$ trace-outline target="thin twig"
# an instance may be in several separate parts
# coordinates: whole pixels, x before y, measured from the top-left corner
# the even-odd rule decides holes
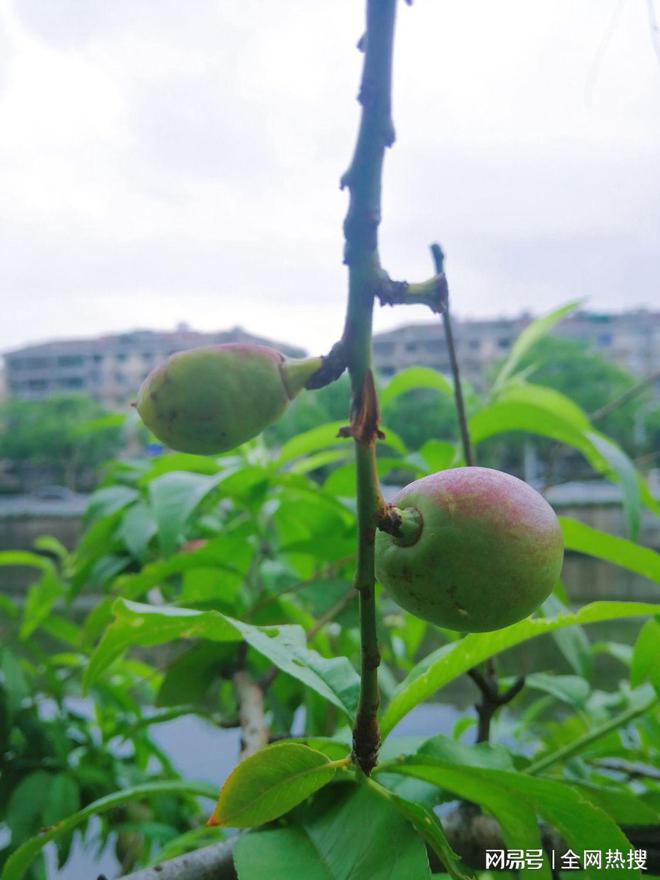
[[[629,762],[622,759],[600,759],[592,762],[596,768],[617,772],[625,775],[631,779],[651,779],[656,781],[660,781],[660,770],[653,767],[642,764]]]
[[[318,618],[316,622],[307,632],[307,638],[309,642],[324,626],[334,620],[334,618],[352,603],[358,595],[355,589],[352,586],[331,608]]]
[[[459,366],[453,334],[448,296],[447,294],[441,308],[441,312],[448,351],[453,381],[455,401],[465,463],[468,467],[473,465],[473,457],[465,407]],[[437,275],[444,277],[444,253],[438,244],[431,244],[431,251]]]
[[[489,741],[491,722],[497,710],[511,701],[522,689],[525,680],[522,676],[505,693],[499,693],[495,660],[491,657],[486,660],[482,671],[476,667],[472,669],[468,673],[480,690],[480,702],[474,705],[478,716],[477,743]],[[440,311],[442,316],[453,381],[455,401],[464,460],[467,466],[473,466],[474,460],[468,425],[459,364],[453,335],[448,292],[445,281],[446,296],[444,297]],[[445,278],[444,267],[444,254],[439,244],[431,244],[431,251],[437,276]]]
[[[639,382],[613,400],[605,404],[590,414],[588,418],[593,422],[603,418],[630,401],[640,394],[648,385],[653,384],[656,380],[660,378],[660,371],[656,371]]]

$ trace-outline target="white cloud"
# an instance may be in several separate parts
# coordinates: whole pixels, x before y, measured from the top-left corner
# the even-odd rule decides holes
[[[312,348],[327,348],[341,330],[345,297],[341,228],[347,197],[336,186],[353,148],[358,112],[355,100],[362,57],[354,49],[362,27],[362,3],[346,0],[317,4],[295,0],[198,0],[185,6],[174,0],[16,0],[0,2],[0,250],[3,308],[0,349],[47,336],[80,335],[137,326],[170,326],[181,319],[206,329],[240,325]],[[644,2],[627,3],[611,25],[619,0],[509,2],[420,0],[399,9],[394,98],[398,142],[386,158],[382,244],[383,260],[395,277],[424,277],[431,272],[427,244],[439,238],[447,249],[455,309],[470,314],[546,309],[575,295],[587,295],[596,309],[654,303],[659,234],[660,73],[652,51]],[[376,328],[428,318],[422,310],[386,309],[377,314]]]

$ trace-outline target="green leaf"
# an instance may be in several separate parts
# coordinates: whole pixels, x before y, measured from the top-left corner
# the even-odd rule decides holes
[[[80,792],[76,780],[68,773],[58,773],[51,778],[48,793],[48,797],[43,799],[44,805],[42,820],[44,825],[51,826],[77,811],[80,807]]]
[[[165,474],[149,482],[149,493],[158,529],[160,545],[164,554],[168,555],[174,550],[185,523],[204,497],[224,479],[227,474],[223,473],[212,476],[207,476],[186,472],[173,471]]]
[[[69,556],[69,551],[56,537],[49,535],[40,535],[34,540],[33,545],[36,549],[51,554],[61,561],[67,560]]]
[[[520,799],[515,788],[507,788],[490,779],[485,768],[461,768],[439,758],[419,755],[402,759],[383,766],[381,771],[406,775],[429,782],[458,795],[464,799],[483,806],[496,817],[501,826],[504,840],[510,849],[538,850],[542,847],[539,829],[534,813],[529,809],[529,805]],[[541,872],[534,871],[534,875],[550,880],[550,871],[545,863]],[[506,773],[507,777],[517,778],[515,774]],[[522,876],[532,876],[532,872],[525,872]]]
[[[379,397],[381,408],[385,411],[390,403],[399,396],[412,390],[424,388],[437,390],[441,393],[449,396],[453,395],[453,388],[450,382],[440,373],[427,367],[409,367],[396,374],[388,383],[384,390],[380,392]]]
[[[576,624],[586,624],[621,618],[652,616],[659,612],[660,606],[647,603],[625,602],[594,602],[573,613],[566,613],[553,618],[529,618],[506,628],[494,632],[470,634],[460,641],[445,645],[417,664],[397,689],[383,716],[381,727],[384,737],[414,707],[430,697],[449,682],[484,660],[508,648],[549,632]]]
[[[209,824],[240,828],[248,828],[264,824],[282,816],[332,780],[338,763],[329,761],[324,754],[299,743],[283,742],[262,749],[239,763],[229,776],[222,789]]]
[[[516,403],[538,407],[549,413],[553,414],[579,432],[590,430],[591,426],[588,416],[575,402],[561,392],[551,388],[531,383],[521,383],[507,387],[497,398],[498,403]]]
[[[7,804],[5,821],[11,832],[12,847],[20,844],[37,831],[42,824],[42,817],[48,798],[53,775],[43,770],[37,770],[24,776],[12,791]]]
[[[19,632],[19,638],[26,640],[48,616],[59,599],[67,593],[67,585],[61,581],[54,570],[47,570],[39,581],[30,588],[26,601],[21,626]]]
[[[323,424],[297,435],[283,445],[274,465],[279,469],[295,459],[333,447],[344,447],[348,456],[350,448],[346,438],[339,436],[340,429],[347,426],[347,420]],[[381,442],[383,446],[389,446],[403,455],[406,451],[405,444],[396,434],[384,426],[380,426],[387,438]]]
[[[352,720],[355,713],[359,692],[359,677],[349,660],[345,657],[324,658],[315,651],[307,648],[305,631],[299,626],[292,625],[257,627],[232,619],[232,623],[242,634],[244,639],[256,650],[266,657],[280,669],[314,690],[318,694],[338,707]]]
[[[557,829],[573,851],[581,852],[585,849],[597,849],[605,852],[609,849],[630,850],[630,844],[615,822],[602,810],[571,786],[554,780],[533,778],[519,773],[454,766],[446,762],[428,759],[423,764],[419,757],[404,759],[399,765],[388,767],[388,771],[410,775],[453,791],[461,797],[484,805],[495,814],[502,824],[507,844],[512,847],[527,849],[540,847],[539,843],[523,842],[523,834],[531,835],[533,825],[539,840],[535,817],[537,813]],[[607,875],[620,880],[640,879],[639,871],[611,867]],[[509,836],[513,833],[512,818],[519,822],[527,815],[527,828],[519,827],[514,842]],[[586,875],[597,880],[603,880],[599,869],[587,869]],[[508,835],[501,814],[506,806]],[[510,813],[512,804],[516,804],[515,813]]]
[[[175,471],[180,472],[189,472],[210,475],[217,474],[220,469],[232,468],[241,462],[240,457],[223,455],[221,458],[184,453],[166,453],[150,461],[146,470],[140,477],[139,482],[140,487],[147,486],[152,480],[166,473]]]
[[[428,755],[438,759],[445,760],[455,764],[485,768],[514,770],[513,762],[510,754],[505,748],[487,743],[481,743],[474,745],[466,745],[443,735],[437,735],[425,741],[415,753],[419,755]],[[393,738],[395,744],[398,738]]]
[[[202,701],[208,690],[211,682],[221,671],[223,667],[228,668],[229,654],[233,657],[235,650],[233,644],[214,643],[207,641],[200,641],[179,655],[166,669],[156,700],[157,706],[169,706],[192,705]]]
[[[305,474],[315,470],[340,461],[345,461],[352,457],[352,449],[349,447],[339,450],[328,450],[318,452],[297,460],[290,468],[291,472],[297,474]]]
[[[208,542],[203,548],[190,552],[181,552],[168,559],[160,560],[144,566],[139,573],[120,576],[114,584],[116,590],[128,598],[136,599],[142,596],[152,587],[160,584],[170,577],[195,568],[213,567],[222,571],[228,582],[228,589],[231,591],[236,580],[242,582],[243,576],[247,571],[254,552],[244,534],[228,532]]]
[[[197,782],[177,781],[154,782],[127,788],[90,803],[83,809],[60,821],[53,827],[26,842],[10,855],[4,866],[0,880],[22,880],[32,863],[46,844],[71,831],[91,817],[105,812],[130,801],[165,795],[196,795],[209,798],[215,797],[215,789],[207,783]],[[45,795],[44,780],[40,792],[36,795],[37,799],[43,799]]]
[[[550,394],[540,394],[529,401],[509,393],[474,413],[469,420],[469,429],[473,443],[477,444],[493,436],[505,433],[520,431],[549,438],[572,447],[579,451],[596,471],[617,482],[622,486],[624,508],[630,533],[635,538],[638,530],[643,491],[641,477],[624,451],[610,440],[597,432],[580,426],[566,409],[571,402],[567,398],[562,398],[566,404],[561,410],[553,404],[551,408],[547,408],[550,401],[563,397],[557,391]]]
[[[229,617],[215,610],[201,611],[170,606],[153,606],[118,598],[113,606],[114,621],[109,627],[91,657],[84,676],[83,684],[86,690],[109,665],[121,656],[130,646],[162,644],[179,638],[201,638],[217,642],[245,641],[282,670],[311,688],[338,707],[351,718],[355,711],[359,690],[359,677],[346,657],[325,658],[306,646],[306,632],[299,626],[293,625],[257,627]]]
[[[634,646],[630,675],[631,685],[635,688],[648,678],[658,693],[660,693],[660,622],[655,618],[646,622],[642,628]]]
[[[449,468],[454,462],[456,455],[456,449],[455,445],[447,441],[443,441],[435,439],[430,439],[425,442],[419,451],[419,454],[426,464],[429,472],[434,473]]]
[[[53,571],[53,564],[51,560],[44,556],[27,551],[0,551],[0,566],[34,567],[46,571]]]
[[[585,436],[598,453],[607,464],[623,491],[623,505],[629,532],[632,539],[636,540],[639,532],[642,500],[639,475],[633,463],[624,451],[608,438],[594,431],[589,431]],[[593,467],[606,473],[606,469],[599,468],[597,462],[590,458]]]
[[[549,767],[567,760],[589,749],[594,742],[627,725],[633,720],[646,712],[657,703],[657,695],[649,688],[643,687],[631,694],[631,705],[624,711],[599,724],[592,725],[580,736],[571,735],[570,741],[553,751],[549,751],[542,755],[536,756],[526,768],[526,773],[531,774],[539,773]]]
[[[643,547],[623,538],[601,531],[569,517],[560,516],[559,520],[562,530],[566,549],[576,551],[612,563],[656,582],[660,584],[660,554],[649,548]]]
[[[157,525],[149,508],[143,502],[138,502],[131,507],[123,518],[117,534],[131,554],[140,560],[144,560],[149,542],[157,532]]]
[[[590,685],[584,678],[572,675],[556,675],[544,673],[532,673],[525,677],[525,686],[547,693],[564,702],[579,707],[583,707],[590,692]]]
[[[80,790],[76,781],[69,773],[58,773],[52,778],[48,792],[48,796],[41,819],[44,826],[48,827],[65,818],[80,809]],[[60,867],[65,863],[71,850],[72,832],[68,834],[59,836],[56,841],[58,856],[58,863]]]
[[[500,389],[516,370],[525,354],[542,338],[550,332],[555,325],[579,306],[582,300],[578,300],[569,303],[536,320],[523,330],[516,340],[498,374],[494,384],[494,390]]]
[[[183,638],[203,638],[217,642],[240,641],[240,635],[233,623],[218,611],[201,611],[169,606],[153,606],[117,598],[112,609],[115,620],[107,629],[101,641],[92,654],[84,674],[83,686],[86,691],[109,666],[131,646],[152,646]]]
[[[395,794],[372,779],[366,779],[366,784],[369,788],[394,806],[405,818],[411,822],[420,835],[439,857],[449,872],[450,877],[454,880],[469,880],[474,874],[466,874],[457,855],[453,850],[447,838],[439,819],[429,807]]]
[[[139,492],[133,488],[121,485],[115,485],[102,488],[93,493],[85,513],[85,521],[89,526],[104,517],[109,516],[125,508],[139,497]]]
[[[332,471],[323,484],[324,491],[333,496],[354,499],[356,487],[356,467],[354,463],[349,463],[338,467]],[[378,475],[381,480],[395,468],[409,468],[406,462],[394,457],[378,455],[376,462],[376,467]]]
[[[234,858],[239,880],[262,880],[267,877],[295,880],[409,880],[431,880],[424,842],[393,805],[380,798],[365,786],[346,786],[327,788],[316,795],[310,809],[305,809],[285,828],[253,832],[240,836],[234,851]]]
[[[609,814],[612,819],[620,825],[631,824],[660,826],[660,812],[644,802],[634,793],[621,788],[611,788],[597,787],[592,785],[572,783],[572,787],[576,788],[583,796]]]
[[[19,661],[16,657],[8,648],[0,649],[0,683],[3,687],[6,694],[8,709],[13,714],[20,708],[22,701],[30,695],[30,686]]]
[[[282,447],[275,463],[276,467],[280,468],[295,459],[335,446],[347,446],[346,438],[338,437],[339,430],[346,425],[346,420],[329,423],[323,424],[297,435],[286,442]]]
[[[546,437],[573,447],[586,454],[590,444],[585,440],[584,433],[569,421],[535,403],[504,398],[499,399],[477,411],[469,418],[468,425],[473,443],[478,444],[489,438],[500,434],[519,431]]]

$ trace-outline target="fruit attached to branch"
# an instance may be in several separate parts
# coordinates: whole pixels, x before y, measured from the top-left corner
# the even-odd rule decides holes
[[[289,359],[273,349],[264,346],[237,343],[203,347],[175,354],[149,374],[138,393],[137,408],[144,422],[164,444],[178,451],[200,454],[215,454],[230,450],[259,434],[283,414],[288,404],[321,366],[322,358]]]
[[[379,532],[376,541],[376,572],[378,580],[400,606],[420,618],[439,625],[466,632],[493,631],[525,618],[547,598],[560,576],[563,558],[563,538],[556,515],[544,498],[526,483],[506,473],[479,467],[465,467],[440,472],[417,480],[400,491],[393,500],[393,518],[401,524],[391,533]]]

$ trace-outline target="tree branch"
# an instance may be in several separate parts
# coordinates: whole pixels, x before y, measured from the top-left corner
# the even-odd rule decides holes
[[[381,182],[385,149],[395,141],[391,115],[391,79],[396,0],[367,0],[367,31],[361,43],[365,53],[359,98],[362,109],[357,141],[350,166],[340,184],[349,188],[349,207],[344,223],[345,246],[344,259],[349,271],[349,291],[345,324],[342,338],[351,381],[351,434],[354,439],[357,475],[357,519],[358,537],[357,562],[354,585],[359,594],[361,645],[361,686],[353,737],[353,758],[365,774],[369,774],[377,762],[380,739],[377,717],[379,702],[377,672],[380,661],[376,628],[374,550],[375,535],[378,519],[384,508],[376,471],[375,442],[378,436],[379,413],[371,366],[372,328],[374,298],[389,276],[381,269],[378,251],[378,228],[381,217]]]
[[[268,731],[264,716],[264,696],[262,688],[255,682],[247,669],[239,669],[234,673],[233,678],[239,712],[239,717],[241,733],[241,760],[248,757],[266,745],[268,741]]]
[[[443,818],[442,824],[450,845],[468,867],[482,870],[485,866],[485,849],[508,850],[508,846],[502,835],[500,826],[496,819],[483,813],[475,804],[462,803]],[[120,880],[237,880],[232,858],[232,852],[238,835],[220,843],[211,845],[160,864],[156,866],[123,876]],[[660,871],[660,830],[655,826],[623,825],[622,830],[633,848],[645,849],[647,853],[647,869],[654,874]],[[546,851],[563,852],[568,848],[558,833],[547,825],[541,824],[540,828],[542,844]],[[429,850],[429,858],[432,869],[438,871],[444,868],[433,851]],[[102,875],[96,880],[106,880]]]
[[[202,848],[161,863],[153,867],[144,869],[124,876],[118,880],[236,880],[237,876],[232,859],[233,848],[239,836],[235,836],[225,841]],[[96,880],[106,880],[101,876]]]

